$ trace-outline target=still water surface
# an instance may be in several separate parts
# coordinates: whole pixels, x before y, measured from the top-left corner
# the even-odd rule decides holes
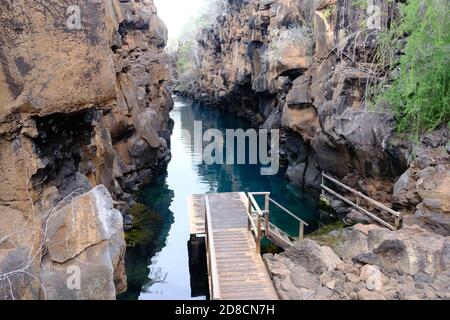
[[[206,165],[196,161],[199,150],[194,149],[193,141],[183,132],[188,129],[193,135],[194,121],[203,121],[203,129],[216,128],[225,132],[225,129],[250,129],[250,123],[213,108],[203,107],[187,99],[176,97],[171,117],[174,121],[174,128],[171,146],[172,156],[167,175],[160,182],[142,189],[139,201],[163,216],[164,226],[160,236],[155,242],[144,247],[128,248],[126,262],[129,287],[127,292],[119,298],[124,299],[159,300],[172,299],[205,299],[205,296],[192,297],[190,279],[188,248],[189,235],[187,199],[189,195],[213,192],[227,192],[242,191],[247,192],[270,191],[273,198],[310,224],[306,232],[317,229],[318,211],[315,199],[289,183],[282,172],[275,176],[260,176],[260,165]],[[271,221],[294,236],[298,234],[298,225],[295,220],[271,206]]]

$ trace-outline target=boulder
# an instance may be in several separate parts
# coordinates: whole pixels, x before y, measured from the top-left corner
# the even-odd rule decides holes
[[[319,280],[318,280],[317,276],[309,272],[304,268],[300,266],[299,267],[294,269],[290,275],[290,279],[293,284],[297,287],[300,288],[304,288],[310,290],[315,290],[320,284]]]
[[[303,266],[308,272],[312,273],[319,274],[325,271],[332,270],[336,268],[342,262],[336,254],[328,247],[321,247],[315,242],[311,240],[307,239],[303,241],[298,242],[290,249],[283,254],[283,256],[293,261],[297,264]]]
[[[347,225],[364,224],[369,224],[373,223],[372,219],[371,219],[366,215],[357,210],[352,209],[347,215],[344,219],[344,221]]]
[[[411,166],[398,180],[394,188],[393,201],[396,207],[401,208],[406,212],[410,212],[414,214],[405,217],[405,223],[411,225],[417,225],[422,228],[441,235],[446,236],[450,235],[450,167],[439,151],[427,149],[419,149],[421,154]],[[423,160],[426,156],[431,159],[432,163],[423,164]]]
[[[381,294],[374,292],[368,290],[364,288],[358,292],[358,299],[361,300],[385,300],[385,299]]]
[[[126,289],[126,277],[124,267],[124,257],[126,245],[124,238],[122,216],[120,212],[113,208],[111,196],[104,186],[98,186],[88,193],[71,199],[66,205],[49,216],[48,221],[48,236],[46,241],[47,253],[43,260],[43,285],[45,289],[43,298],[52,300],[57,299],[115,299],[116,295]],[[67,284],[71,272],[75,272],[80,278],[80,286],[74,289]]]
[[[63,263],[75,257],[88,248],[101,242],[108,240],[114,235],[123,230],[123,221],[121,213],[113,207],[113,201],[107,189],[103,186],[98,186],[91,191],[83,195],[70,199],[67,205],[51,214],[48,219],[47,224],[47,233],[46,244],[50,258],[53,262]]]
[[[10,274],[7,278],[0,277],[0,293],[1,299],[8,300],[24,299],[31,300],[39,299],[39,293],[42,288],[39,278],[33,275],[38,274],[40,267],[40,255],[38,254],[36,259],[32,260],[33,256],[37,252],[29,249],[36,249],[22,246],[17,247],[13,247],[11,242],[8,244],[4,242],[0,244],[0,274]],[[28,265],[30,266],[23,271],[20,271]]]
[[[347,242],[339,248],[342,249],[347,248],[354,252],[359,248],[360,253],[353,256],[353,260],[378,266],[384,273],[391,274],[405,274],[413,276],[420,272],[434,277],[444,270],[441,264],[442,260],[447,254],[446,245],[446,238],[422,229],[416,226],[412,227],[406,226],[400,230],[395,232],[380,228],[370,230],[368,235],[365,239],[366,243],[363,245],[353,245]]]
[[[337,254],[344,260],[350,261],[356,256],[362,252],[366,252],[368,249],[368,236],[354,227],[352,228],[346,229],[341,233],[340,237],[340,241],[338,245],[334,249]]]
[[[56,262],[52,260],[50,255],[43,259],[43,271],[42,276],[44,289],[41,298],[48,300],[116,300],[116,295],[126,290],[126,279],[124,265],[125,244],[123,232],[118,232],[109,239],[91,246],[78,255],[62,263]],[[79,281],[79,286],[77,286],[77,281]],[[77,275],[80,279],[76,279]]]
[[[412,215],[408,215],[404,220],[404,223],[410,225],[415,225],[419,226],[424,229],[443,236],[450,236],[450,214],[428,209],[426,203],[429,203],[427,199],[426,200],[419,205],[418,204],[416,212]]]
[[[363,266],[361,269],[360,279],[366,283],[366,288],[370,291],[380,291],[383,287],[382,278],[382,274],[378,268],[374,266],[368,265]]]

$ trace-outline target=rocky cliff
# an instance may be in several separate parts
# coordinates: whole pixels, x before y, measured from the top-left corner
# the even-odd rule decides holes
[[[320,190],[321,170],[327,171],[347,184],[383,202],[393,202],[397,208],[412,213],[417,212],[415,221],[430,229],[445,229],[448,236],[449,228],[447,201],[450,197],[450,189],[447,174],[449,170],[449,133],[447,127],[428,135],[415,147],[396,136],[394,117],[387,106],[370,107],[366,98],[367,88],[375,76],[374,63],[380,32],[387,29],[397,13],[396,1],[375,0],[371,3],[380,9],[379,21],[372,20],[374,12],[365,1],[339,0],[254,0],[232,1],[224,1],[223,13],[217,16],[213,24],[201,30],[197,36],[197,59],[200,71],[187,86],[182,86],[180,91],[206,103],[225,108],[238,115],[249,119],[257,126],[264,128],[280,128],[282,132],[282,153],[288,164],[287,175],[294,183],[305,189]],[[443,174],[444,179],[438,182],[432,177],[436,174]],[[417,191],[425,184],[428,191]],[[407,175],[397,180],[406,171]],[[421,207],[415,208],[425,201]]]
[[[284,129],[285,150],[289,163],[288,176],[299,185],[309,188],[318,188],[320,171],[325,170],[341,178],[358,173],[363,176],[391,179],[406,170],[406,160],[401,150],[393,149],[389,141],[393,134],[393,119],[389,114],[368,109],[363,101],[365,88],[370,77],[370,64],[373,60],[375,36],[373,30],[367,30],[365,25],[367,20],[366,7],[357,4],[353,1],[315,1],[285,0],[263,1],[251,0],[247,1],[227,1],[227,13],[218,17],[215,25],[208,29],[204,29],[198,37],[201,69],[199,82],[192,92],[195,97],[209,103],[222,105],[264,127]],[[384,10],[381,28],[386,28],[393,10],[388,1],[374,1]]]
[[[7,1],[0,2],[0,61],[0,297],[10,299],[112,299],[127,287],[123,263],[125,248],[122,213],[126,215],[133,191],[141,184],[150,181],[170,160],[170,138],[169,113],[173,101],[165,85],[168,78],[163,50],[167,39],[167,29],[157,15],[153,1],[115,0],[75,1]]]
[[[448,124],[444,124],[440,129],[422,135],[417,143],[411,143],[396,134],[394,117],[388,105],[370,106],[367,99],[368,88],[378,74],[373,71],[381,31],[388,29],[398,13],[398,1],[378,0],[370,1],[332,0],[254,0],[222,1],[223,14],[218,15],[212,25],[201,30],[197,36],[196,58],[200,69],[197,75],[191,71],[191,81],[178,87],[182,93],[190,95],[206,104],[219,106],[250,120],[258,127],[282,129],[284,156],[288,163],[287,176],[302,188],[320,191],[321,171],[326,171],[340,180],[406,214],[403,229],[392,231],[373,225],[368,217],[351,210],[340,200],[331,199],[331,205],[347,224],[364,223],[323,235],[313,233],[308,240],[299,242],[282,254],[265,256],[281,299],[363,299],[449,299],[449,292],[450,180],[450,149]],[[379,23],[374,26],[372,3],[380,9]]]

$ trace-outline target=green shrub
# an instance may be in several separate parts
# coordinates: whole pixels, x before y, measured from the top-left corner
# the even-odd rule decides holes
[[[444,123],[448,125],[450,121],[449,90],[449,84],[448,73],[450,69],[450,33],[449,2],[445,0],[410,0],[400,6],[401,17],[398,21],[393,23],[389,29],[381,35],[379,49],[377,58],[380,65],[387,67],[389,76],[394,79],[389,84],[381,83],[382,88],[374,101],[378,104],[389,103],[395,116],[398,131],[417,138],[424,130],[431,130]],[[405,53],[398,58],[398,51]],[[406,38],[406,45],[402,44],[402,40]]]

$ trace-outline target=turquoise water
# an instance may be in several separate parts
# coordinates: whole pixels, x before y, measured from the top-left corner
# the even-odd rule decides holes
[[[260,176],[260,165],[207,165],[196,161],[196,155],[200,151],[195,149],[192,142],[182,129],[186,129],[193,133],[194,121],[202,121],[204,129],[215,128],[220,130],[241,128],[245,130],[251,127],[249,123],[213,108],[203,107],[183,98],[175,97],[175,106],[171,114],[174,124],[171,148],[173,158],[168,167],[167,176],[157,183],[142,190],[139,200],[164,217],[164,226],[160,236],[156,242],[143,247],[128,248],[126,260],[129,288],[127,293],[120,298],[127,299],[157,300],[174,299],[192,299],[191,294],[188,249],[187,244],[189,240],[187,201],[188,195],[215,192],[228,192],[241,191],[248,192],[271,191],[271,197],[310,224],[307,233],[317,229],[318,219],[317,201],[310,195],[303,192],[289,183],[282,172],[275,176]],[[292,235],[298,235],[298,222],[272,205],[271,210],[271,221]]]

